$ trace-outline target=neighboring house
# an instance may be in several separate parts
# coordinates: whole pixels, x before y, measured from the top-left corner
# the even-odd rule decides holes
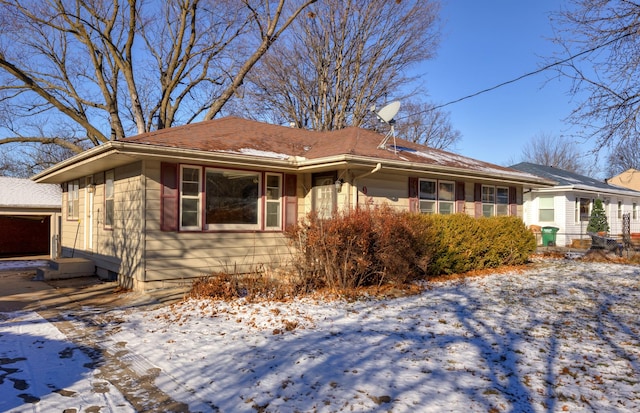
[[[474,215],[522,215],[522,195],[524,191],[552,185],[552,181],[525,173],[397,139],[397,145],[381,145],[383,136],[371,131],[353,127],[331,132],[317,132],[229,117],[157,131],[103,144],[75,156],[33,177],[36,182],[62,184],[64,189],[62,244],[63,256],[86,257],[94,262],[100,277],[117,277],[121,285],[139,290],[191,284],[193,278],[217,271],[246,272],[275,267],[290,261],[291,249],[283,231],[313,211],[323,217],[358,207],[386,204],[399,210],[444,214],[458,212]]]
[[[623,217],[625,213],[630,213],[630,232],[640,232],[640,214],[638,210],[640,203],[640,192],[618,187],[596,179],[548,166],[539,165],[526,162],[511,166],[512,168],[557,181],[557,185],[552,187],[532,189],[524,194],[524,220],[527,225],[559,228],[556,238],[556,245],[561,246],[569,246],[578,244],[573,240],[589,239],[586,231],[594,200],[598,198],[602,199],[610,228],[609,233],[614,236],[622,235],[623,226]]]
[[[622,173],[611,178],[607,180],[609,184],[634,190],[636,191],[640,191],[640,171],[635,169],[631,168]]]
[[[61,186],[56,184],[39,184],[27,179],[8,177],[0,177],[0,257],[14,257],[34,255],[48,255],[55,258],[57,253],[56,236],[60,223],[60,217],[62,202],[62,193]]]

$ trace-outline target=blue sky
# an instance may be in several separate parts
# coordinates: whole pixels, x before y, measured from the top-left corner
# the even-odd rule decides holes
[[[436,57],[419,68],[424,86],[429,93],[428,100],[438,104],[443,104],[513,79],[538,69],[547,64],[556,47],[549,39],[553,34],[549,13],[567,5],[565,1],[549,0],[524,1],[516,0],[442,0],[443,37]],[[537,135],[568,136],[575,132],[565,120],[577,103],[568,92],[571,84],[568,79],[557,79],[555,71],[549,70],[483,94],[445,107],[455,128],[462,132],[462,140],[454,150],[463,155],[501,165],[509,165],[511,160],[520,161],[523,146]],[[576,138],[576,142],[586,153],[592,146]]]

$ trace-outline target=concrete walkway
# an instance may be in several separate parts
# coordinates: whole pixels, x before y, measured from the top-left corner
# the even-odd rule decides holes
[[[141,293],[122,290],[116,282],[105,282],[94,276],[44,281],[34,279],[36,272],[35,267],[31,268],[27,265],[16,270],[13,263],[17,263],[21,259],[12,259],[12,265],[6,265],[8,260],[0,260],[0,312],[8,312],[26,310],[36,311],[69,309],[85,307],[118,308],[141,307],[151,307],[165,305],[181,300],[185,296],[185,291],[171,290],[155,291],[148,293]],[[38,257],[29,257],[23,260],[27,263],[37,261]]]

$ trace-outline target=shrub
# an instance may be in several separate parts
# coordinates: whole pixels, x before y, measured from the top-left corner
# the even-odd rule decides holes
[[[255,271],[249,274],[216,273],[196,281],[191,290],[191,296],[218,299],[234,299],[242,297],[249,301],[264,299],[286,299],[324,287],[343,293],[353,292],[360,287],[390,285],[402,287],[418,278],[466,272],[508,265],[523,265],[536,248],[535,237],[518,217],[497,217],[476,219],[465,214],[443,215],[425,215],[397,212],[386,206],[348,211],[329,219],[321,219],[311,213],[299,226],[288,230],[287,234],[295,248],[293,264],[296,271],[287,278],[282,274],[270,274]]]
[[[314,287],[302,283],[296,278],[288,277],[284,274],[269,274],[265,272],[255,271],[247,274],[220,272],[197,279],[192,285],[189,296],[195,298],[206,298],[216,300],[231,300],[243,298],[248,302],[258,301],[266,299],[271,300],[286,300],[296,296],[310,292]]]
[[[535,251],[536,245],[535,237],[526,227],[521,219],[517,217],[506,217],[474,218],[465,214],[456,214],[452,215],[436,215],[422,216],[429,226],[437,228],[437,248],[428,270],[429,275],[451,274],[496,267],[503,265],[516,265],[525,263],[528,259],[529,255]]]
[[[601,199],[597,198],[594,201],[593,209],[590,216],[586,231],[595,233],[602,232],[609,232],[609,227],[605,211]]]
[[[411,214],[395,212],[388,205],[374,208],[364,208],[341,213],[330,219],[321,219],[311,213],[299,227],[287,232],[298,252],[294,263],[300,277],[330,288],[343,290],[365,286],[380,285],[384,283],[402,284],[425,273],[435,237],[431,234],[426,222]]]

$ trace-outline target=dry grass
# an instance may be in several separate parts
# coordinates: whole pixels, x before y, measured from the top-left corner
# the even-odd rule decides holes
[[[318,285],[310,285],[308,280],[303,280],[292,272],[269,273],[265,272],[256,272],[248,274],[238,274],[218,273],[196,280],[187,298],[203,298],[229,301],[243,298],[248,302],[275,301],[288,301],[295,298],[306,297],[328,300],[343,299],[349,300],[395,298],[418,294],[425,290],[437,287],[438,283],[455,281],[462,282],[468,279],[484,277],[497,274],[522,273],[531,268],[536,263],[530,263],[525,265],[509,266],[470,271],[464,273],[446,274],[428,277],[425,282],[392,283],[373,286],[362,286],[351,288],[341,288]],[[640,265],[640,252],[624,252],[622,257],[608,251],[600,250],[591,250],[578,260],[585,261]],[[556,251],[547,251],[530,257],[534,259],[565,259],[565,253]]]
[[[306,295],[311,290],[311,286],[289,273],[279,273],[255,272],[247,274],[232,274],[222,272],[198,279],[194,282],[187,298],[206,298],[216,300],[234,300],[242,297],[249,302],[256,302],[265,300],[276,301],[286,301],[298,296]]]
[[[230,301],[242,298],[249,302],[274,301],[288,301],[296,298],[305,297],[328,300],[345,299],[351,301],[373,298],[375,299],[396,298],[419,294],[426,289],[433,288],[434,284],[450,281],[463,281],[469,278],[476,278],[501,273],[524,272],[529,266],[522,265],[518,266],[505,266],[497,268],[480,270],[459,274],[451,274],[434,277],[429,277],[428,282],[407,282],[403,284],[384,284],[376,286],[362,286],[351,288],[341,288],[321,286],[310,286],[303,283],[292,273],[281,273],[276,276],[263,273],[239,274],[218,273],[201,278],[194,282],[191,291],[186,298],[192,298]]]

